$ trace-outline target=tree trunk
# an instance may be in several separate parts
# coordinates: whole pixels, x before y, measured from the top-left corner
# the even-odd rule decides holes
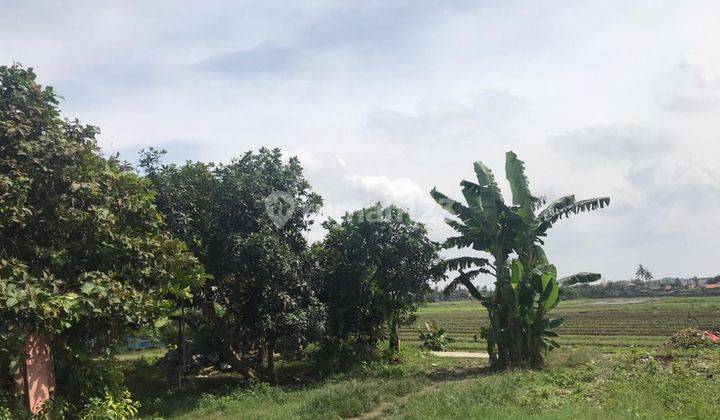
[[[178,361],[177,384],[178,388],[182,388],[182,379],[186,369],[186,350],[184,328],[184,302],[180,300],[180,314],[178,318],[178,338],[177,349]]]
[[[274,376],[275,354],[275,339],[268,340],[267,351],[267,369],[270,377],[274,382]]]
[[[389,342],[389,349],[391,354],[395,354],[399,353],[399,327],[397,318],[393,317],[391,321],[390,335]]]

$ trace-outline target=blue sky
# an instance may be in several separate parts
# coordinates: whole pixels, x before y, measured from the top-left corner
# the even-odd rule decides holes
[[[61,107],[66,115],[100,127],[103,150],[134,160],[140,148],[151,146],[167,148],[170,158],[225,161],[250,149],[274,145],[300,157],[315,188],[327,200],[323,218],[379,200],[404,206],[428,225],[435,240],[450,234],[427,193],[433,186],[459,197],[459,180],[472,177],[472,161],[484,160],[502,179],[504,152],[514,149],[526,162],[534,191],[552,198],[571,191],[580,196],[611,195],[612,208],[558,225],[548,240],[548,253],[561,272],[598,271],[613,279],[628,278],[640,262],[659,276],[720,275],[720,171],[716,157],[720,152],[720,24],[720,4],[713,1],[663,2],[639,1],[532,1],[321,1],[285,2],[177,1],[173,2],[17,1],[0,0],[0,63],[18,62],[35,68],[43,83],[51,84],[66,98]]]

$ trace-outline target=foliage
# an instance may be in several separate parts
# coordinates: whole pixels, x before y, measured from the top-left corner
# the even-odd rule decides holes
[[[455,341],[454,339],[446,334],[445,330],[439,327],[436,322],[433,321],[424,323],[424,328],[417,327],[420,333],[419,337],[420,341],[420,348],[426,350],[441,351],[446,349],[448,345],[449,345]]]
[[[411,322],[413,314],[429,289],[429,282],[441,277],[431,270],[437,259],[438,245],[428,239],[425,226],[412,220],[406,212],[394,206],[385,207],[379,204],[344,215],[340,221],[330,219],[323,225],[328,231],[324,242],[313,250],[319,260],[318,288],[321,299],[328,309],[325,347],[349,346],[360,359],[372,356],[379,341],[389,336],[391,354],[398,351],[397,327]]]
[[[199,284],[205,278],[202,268],[181,243],[166,233],[160,214],[156,211],[150,186],[126,164],[114,157],[102,158],[96,143],[97,128],[61,118],[57,109],[58,99],[52,88],[38,85],[33,70],[15,66],[0,66],[0,358],[16,357],[28,332],[37,331],[47,334],[56,348],[72,342],[77,351],[97,351],[108,347],[127,331],[149,323],[172,309],[173,302],[167,297],[183,293],[189,285]],[[60,387],[60,394],[74,392],[74,386]],[[72,365],[59,364],[58,370],[74,369]]]
[[[275,344],[280,337],[291,338],[301,344],[322,329],[323,311],[308,281],[311,260],[307,256],[307,245],[303,235],[312,223],[311,216],[321,207],[322,199],[311,190],[297,158],[291,158],[284,164],[280,150],[261,149],[256,153],[249,152],[225,165],[191,162],[180,165],[161,163],[162,152],[151,149],[143,154],[141,164],[157,192],[156,203],[174,234],[183,239],[213,277],[200,288],[193,290],[194,302],[188,309],[188,323],[207,348],[221,352],[224,359],[236,368],[250,374],[262,366],[264,352],[268,355],[268,365],[272,364]],[[274,220],[270,216],[271,212],[280,216]]]
[[[430,418],[557,419],[592,418],[717,418],[720,414],[720,395],[717,391],[717,372],[720,367],[720,354],[716,351],[648,351],[626,350],[611,357],[591,349],[565,347],[548,355],[546,362],[549,369],[531,371],[519,369],[490,375],[481,363],[429,355],[413,346],[404,346],[401,350],[402,364],[370,363],[349,372],[314,381],[310,386],[265,386],[202,388],[203,397],[197,389],[192,393],[161,394],[163,407],[156,412],[142,410],[145,417],[180,418],[184,419],[207,418],[328,419],[354,416],[423,419]]]
[[[123,420],[136,417],[141,404],[133,400],[129,392],[125,391],[119,397],[115,397],[107,392],[103,398],[95,397],[91,398],[88,406],[79,417],[83,420]]]
[[[545,315],[559,303],[559,286],[564,282],[575,284],[597,280],[599,275],[588,273],[579,274],[570,278],[558,280],[556,267],[549,263],[541,246],[548,230],[559,220],[576,213],[598,209],[610,204],[608,197],[578,201],[570,194],[551,203],[544,209],[535,214],[544,203],[544,199],[534,197],[530,192],[522,161],[512,152],[506,154],[506,176],[512,191],[512,205],[506,204],[490,169],[480,162],[474,164],[477,182],[461,181],[462,190],[467,206],[451,199],[434,189],[430,195],[457,219],[446,219],[447,223],[460,235],[447,239],[445,248],[470,248],[488,253],[493,260],[483,257],[467,256],[449,259],[438,265],[438,271],[458,271],[459,275],[449,283],[446,290],[451,291],[463,284],[487,309],[491,324],[480,332],[487,341],[491,363],[498,368],[529,365],[536,366],[542,364],[542,351],[558,346],[552,338],[558,335],[553,330],[563,322],[562,318],[550,319]],[[471,281],[481,275],[495,276],[495,288],[492,296],[481,294]],[[518,258],[510,257],[514,253]]]

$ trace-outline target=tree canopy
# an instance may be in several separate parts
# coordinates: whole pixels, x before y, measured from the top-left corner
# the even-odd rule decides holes
[[[376,343],[390,334],[392,351],[397,351],[397,326],[408,322],[430,288],[429,283],[439,279],[440,275],[431,270],[438,260],[439,245],[428,239],[426,228],[420,223],[413,221],[406,212],[395,206],[384,207],[379,204],[344,215],[340,221],[330,219],[323,225],[328,231],[320,250],[321,258],[320,265],[322,273],[319,277],[321,298],[327,307],[328,314],[326,330],[329,339],[355,343],[365,350],[372,351]]]
[[[72,346],[77,351],[103,349],[127,332],[151,323],[172,309],[174,295],[188,294],[190,286],[201,284],[205,277],[203,268],[184,245],[166,232],[162,218],[154,206],[154,194],[149,184],[128,165],[114,157],[106,158],[101,155],[96,143],[97,128],[61,118],[58,108],[58,98],[52,88],[39,86],[32,68],[1,66],[0,71],[0,360],[3,364],[16,355],[28,333],[38,332],[49,335],[57,350]]]
[[[275,343],[281,338],[302,340],[322,326],[322,308],[310,286],[308,271],[310,266],[306,257],[307,243],[302,234],[312,225],[311,216],[321,207],[322,199],[311,190],[296,157],[284,162],[280,151],[262,148],[257,153],[249,152],[225,165],[191,162],[180,165],[161,163],[162,152],[150,150],[143,154],[141,163],[157,192],[157,204],[174,234],[183,239],[214,278],[193,292],[197,311],[189,321],[206,345],[221,350],[225,358],[236,367],[249,373],[260,365],[265,351],[271,366]]]

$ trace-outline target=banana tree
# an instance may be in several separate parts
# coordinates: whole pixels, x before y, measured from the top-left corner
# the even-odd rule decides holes
[[[579,201],[572,195],[565,196],[547,205],[546,200],[531,194],[523,163],[512,151],[506,154],[506,177],[512,190],[512,204],[505,202],[491,170],[479,161],[474,166],[477,182],[464,180],[460,183],[466,204],[456,201],[433,189],[430,195],[456,218],[445,220],[459,235],[447,239],[444,246],[448,248],[469,248],[489,254],[490,258],[475,256],[466,256],[445,260],[436,267],[443,272],[456,271],[460,274],[445,287],[447,294],[462,284],[487,310],[490,323],[480,333],[486,340],[492,365],[499,368],[542,365],[542,352],[559,346],[553,339],[557,334],[554,330],[564,322],[563,318],[549,318],[547,313],[559,304],[559,290],[561,286],[593,281],[601,277],[597,273],[581,273],[562,279],[557,279],[557,270],[548,260],[542,248],[543,238],[555,223],[574,214],[603,208],[609,204],[610,199],[605,197]],[[471,281],[483,274],[495,277],[495,289],[492,295],[482,295]]]

